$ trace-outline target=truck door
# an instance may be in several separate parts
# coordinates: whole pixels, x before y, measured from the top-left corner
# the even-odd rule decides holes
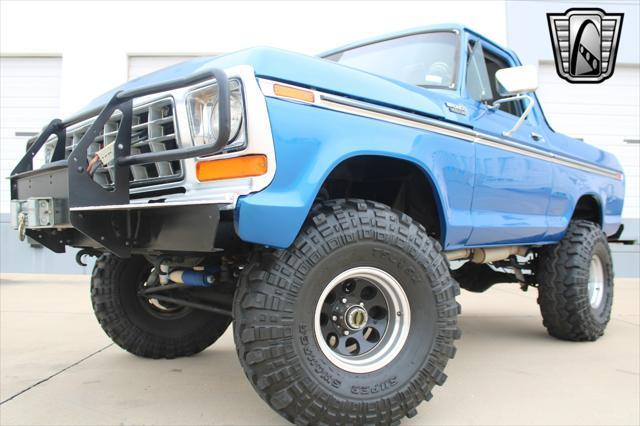
[[[524,110],[524,101],[503,103],[499,108],[489,108],[498,97],[494,73],[499,69],[517,65],[512,58],[493,46],[471,39],[468,45],[467,67],[465,87],[470,108],[470,122],[478,133],[499,138],[488,141],[480,137],[476,144],[476,170],[471,212],[473,229],[467,245],[478,245],[505,244],[542,241],[547,229],[547,209],[551,192],[553,176],[551,163],[543,159],[537,158],[521,148],[532,147],[545,150],[546,144],[543,134],[537,129],[534,114],[530,114],[520,128],[509,138],[502,133],[511,130]]]

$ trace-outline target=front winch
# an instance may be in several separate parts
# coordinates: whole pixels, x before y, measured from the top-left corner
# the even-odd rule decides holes
[[[69,222],[68,209],[66,200],[49,197],[33,197],[26,200],[11,200],[10,218],[13,229],[19,230],[22,237],[27,229],[52,228],[69,227]]]

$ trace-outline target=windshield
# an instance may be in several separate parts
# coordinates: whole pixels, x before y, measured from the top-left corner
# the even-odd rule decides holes
[[[325,57],[325,59],[386,77],[402,81],[417,86],[433,88],[455,88],[457,37],[454,32],[433,32],[402,37],[374,43],[341,52]]]

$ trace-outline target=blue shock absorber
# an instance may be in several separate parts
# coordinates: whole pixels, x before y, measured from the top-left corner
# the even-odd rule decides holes
[[[170,273],[169,277],[171,281],[190,286],[196,286],[205,287],[213,285],[214,281],[214,273],[219,269],[216,267],[208,267],[203,270],[175,270]]]

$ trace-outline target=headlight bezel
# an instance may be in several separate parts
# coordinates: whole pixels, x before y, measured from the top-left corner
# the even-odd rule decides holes
[[[204,135],[204,129],[207,125],[210,130],[218,126],[218,118],[214,115],[218,105],[217,94],[217,82],[213,81],[190,89],[185,95],[184,100],[188,121],[189,133],[191,141],[194,146],[202,145],[215,142],[215,134]],[[241,79],[235,78],[230,78],[228,82],[229,86],[232,122],[229,141],[223,150],[216,154],[235,152],[247,148],[247,124],[246,103]],[[202,100],[208,96],[216,96],[215,101],[209,108],[210,114],[206,125],[205,122],[207,116],[202,112],[199,113],[200,119],[196,111],[200,108],[204,109],[206,105]],[[234,114],[238,114],[239,118],[239,123],[234,127]],[[237,106],[233,103],[240,103]]]

